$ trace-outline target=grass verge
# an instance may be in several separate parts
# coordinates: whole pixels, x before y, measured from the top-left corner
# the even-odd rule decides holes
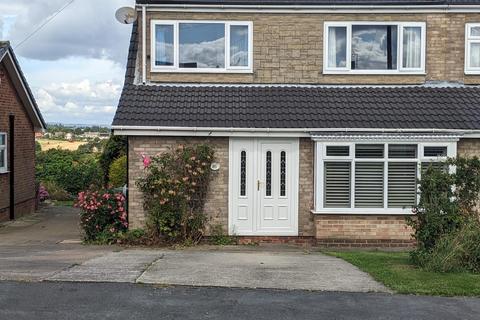
[[[347,251],[345,252],[325,252],[328,254],[343,259],[369,274],[376,280],[382,283],[397,293],[408,294],[449,296],[480,296],[480,274],[464,273],[438,273],[425,271],[416,267],[409,262],[409,254],[405,252],[375,252]]]

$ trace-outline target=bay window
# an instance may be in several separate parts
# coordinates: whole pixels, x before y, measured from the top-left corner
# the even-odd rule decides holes
[[[316,140],[316,206],[315,212],[333,214],[337,213],[352,214],[358,213],[363,214],[411,214],[411,208],[417,204],[418,197],[417,182],[424,170],[430,165],[438,166],[439,162],[456,155],[456,142],[422,142],[418,143],[389,141],[380,143],[366,142],[332,142]]]
[[[480,24],[466,24],[465,35],[465,74],[480,74]]]
[[[424,73],[425,57],[425,23],[360,22],[326,22],[324,30],[324,73],[420,73]]]
[[[7,170],[7,137],[6,133],[4,133],[0,132],[0,173],[8,171]]]
[[[151,71],[156,72],[251,72],[253,51],[252,44],[252,23],[234,21],[230,22],[216,21],[172,21],[152,20],[151,25],[152,40],[151,45]]]

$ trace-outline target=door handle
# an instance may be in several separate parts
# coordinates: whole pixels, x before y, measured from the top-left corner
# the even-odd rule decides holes
[[[257,191],[261,190],[260,189],[261,181],[259,180],[257,180]]]

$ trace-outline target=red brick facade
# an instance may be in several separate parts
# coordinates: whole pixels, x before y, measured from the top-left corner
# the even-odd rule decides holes
[[[15,148],[14,153],[15,157],[14,161],[15,175],[15,216],[16,218],[34,211],[35,207],[35,149],[34,130],[33,125],[13,85],[8,73],[2,64],[0,64],[0,132],[7,133],[7,141],[10,141],[9,130],[9,115],[15,115]],[[10,199],[10,172],[6,173],[0,173],[0,221],[9,219]],[[10,160],[8,160],[8,168],[11,168]]]

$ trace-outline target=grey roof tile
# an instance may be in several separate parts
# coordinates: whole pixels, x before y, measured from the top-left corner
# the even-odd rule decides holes
[[[126,84],[124,88],[114,120],[112,125],[142,126],[269,128],[357,128],[480,129],[480,88],[474,87],[442,88],[434,87],[329,87],[314,86],[304,87],[280,86],[222,86],[140,85]]]

